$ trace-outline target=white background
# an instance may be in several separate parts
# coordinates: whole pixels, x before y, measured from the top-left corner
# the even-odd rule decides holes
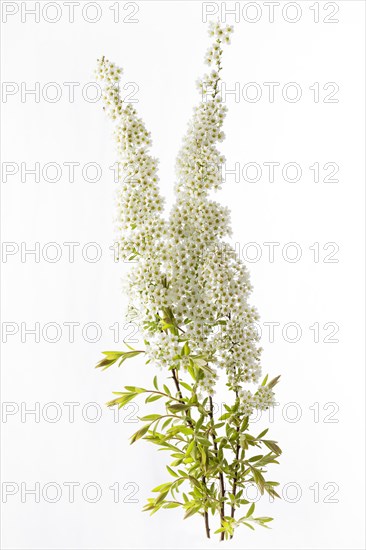
[[[104,168],[101,179],[93,184],[84,180],[79,167],[72,183],[65,167],[59,182],[37,181],[29,174],[22,183],[20,172],[2,182],[2,241],[29,248],[56,241],[63,252],[58,263],[28,255],[23,263],[20,252],[2,258],[3,286],[2,301],[3,339],[5,322],[20,329],[3,344],[2,397],[2,483],[13,483],[20,489],[2,504],[2,543],[4,549],[222,548],[285,549],[363,549],[363,375],[363,192],[364,3],[360,1],[337,1],[339,23],[325,23],[323,18],[334,10],[319,2],[320,23],[314,23],[313,2],[297,2],[302,14],[298,23],[287,23],[282,14],[282,2],[270,24],[266,5],[256,2],[263,14],[256,23],[248,23],[241,13],[230,47],[225,51],[223,77],[229,89],[257,81],[264,96],[255,103],[227,96],[229,112],[225,125],[226,140],[222,146],[229,167],[256,161],[264,170],[258,183],[236,182],[230,175],[218,198],[231,208],[234,240],[242,250],[246,243],[257,242],[263,257],[248,264],[255,289],[251,301],[258,307],[262,322],[279,322],[273,344],[268,339],[268,327],[263,329],[263,372],[282,375],[273,422],[264,417],[253,430],[270,424],[270,434],[284,449],[279,466],[272,467],[271,478],[290,485],[283,499],[271,504],[265,496],[258,505],[258,513],[275,517],[272,530],[241,528],[231,542],[206,541],[200,516],[184,521],[180,509],[161,511],[152,517],[140,511],[154,486],[167,480],[166,455],[143,441],[130,447],[127,439],[137,428],[127,417],[135,409],[124,410],[118,423],[103,404],[126,384],[149,385],[156,371],[138,361],[103,373],[93,369],[103,349],[122,349],[123,342],[115,344],[110,326],[119,321],[122,341],[130,331],[122,319],[126,303],[119,282],[127,266],[113,262],[112,251],[115,184],[110,166],[116,161],[111,126],[99,104],[84,100],[80,89],[92,80],[96,58],[104,54],[125,68],[124,81],[138,83],[137,106],[154,138],[153,152],[160,158],[161,189],[170,206],[173,196],[175,158],[193,106],[199,99],[194,83],[204,69],[202,61],[208,43],[201,2],[138,2],[137,23],[114,22],[110,2],[99,2],[102,15],[98,23],[83,21],[80,6],[75,9],[75,23],[68,23],[68,9],[60,2],[61,20],[54,24],[28,16],[22,23],[20,11],[3,23],[2,79],[30,88],[56,81],[63,95],[56,103],[29,95],[22,103],[20,92],[3,98],[3,162],[25,163],[28,168],[36,163],[97,162]],[[297,183],[285,182],[279,173],[271,184],[262,163],[271,161],[282,163],[295,162],[302,166],[302,177]],[[21,334],[21,327],[32,328],[36,324],[58,323],[63,330],[58,343]],[[56,483],[63,489],[59,502],[46,502],[55,494],[52,490],[36,504],[34,495],[27,495],[22,503],[21,486],[31,489],[36,484]],[[333,162],[339,164],[338,183],[314,182],[311,164]],[[280,91],[287,82],[298,82],[303,93],[295,104],[284,100]],[[103,256],[96,264],[82,258],[81,249],[88,242],[97,242]],[[84,341],[81,328],[91,321],[101,326],[102,337],[95,343]],[[82,498],[83,485],[92,482],[100,486],[103,496],[94,504]],[[303,256],[296,262],[284,261],[281,251],[288,242],[297,242]],[[294,344],[282,337],[282,327],[290,322],[299,324],[303,334]],[[324,84],[335,81],[339,86],[338,103],[324,103]],[[324,262],[329,241],[339,246],[335,263]],[[332,330],[323,328],[326,323],[338,324],[337,343],[323,342]],[[70,503],[65,482],[77,482],[75,502]],[[71,264],[65,242],[81,243]],[[78,82],[74,102],[70,102],[65,82]],[[63,416],[56,423],[49,420],[57,411],[43,405],[56,402]],[[89,421],[97,410],[84,405],[95,401],[103,415],[97,423]],[[118,482],[121,488],[120,502],[115,504],[110,486]],[[80,323],[70,344],[66,322]],[[266,82],[280,82],[270,103]],[[77,403],[74,422],[70,422],[66,402]],[[278,242],[272,263],[265,242]],[[40,419],[20,412],[39,405]],[[314,92],[308,87],[320,83],[320,102],[314,102]],[[320,262],[314,262],[313,243],[320,243]],[[320,325],[320,342],[314,342],[313,323]],[[136,503],[124,502],[137,484]],[[327,502],[335,483],[339,488],[332,502]],[[314,484],[319,484],[319,502],[314,502]],[[314,402],[319,404],[319,422],[314,416]],[[132,10],[121,10],[122,19]],[[254,257],[254,247],[246,251]]]

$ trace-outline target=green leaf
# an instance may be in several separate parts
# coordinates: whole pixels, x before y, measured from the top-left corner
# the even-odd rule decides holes
[[[102,352],[105,356],[96,366],[96,368],[102,368],[103,371],[108,368],[119,360],[119,366],[126,360],[133,357],[145,352],[142,350],[135,350],[130,346],[126,345],[131,351],[127,352],[115,351],[108,351]]]
[[[188,342],[185,342],[185,343],[182,349],[182,354],[186,356],[190,354],[190,350]]]
[[[255,509],[255,503],[252,503],[250,507],[247,512],[246,516],[245,516],[246,518],[251,517]]]
[[[263,476],[260,471],[252,467],[251,468],[251,472],[252,470],[254,480],[259,489],[261,494],[263,495],[265,488],[265,481]]]
[[[209,440],[206,438],[199,436],[197,436],[196,439],[198,442],[204,446],[209,447],[211,444],[210,440]]]
[[[256,462],[262,458],[263,458],[263,455],[258,455],[254,456],[248,459],[248,462]]]
[[[170,323],[166,323],[162,322],[161,326],[162,330],[164,330],[174,328],[174,325]]]
[[[132,444],[145,435],[149,429],[150,428],[150,424],[148,424],[144,426],[132,435],[130,442],[130,444]]]
[[[153,380],[153,384],[156,390],[160,389],[158,387],[157,379],[157,376],[155,376]]]
[[[197,422],[196,421],[195,427],[195,431],[198,432],[202,425],[205,418],[206,417],[202,414]]]
[[[112,407],[118,405],[120,408],[136,397],[136,393],[115,392],[113,392],[121,397],[117,398],[106,403],[108,407]]]
[[[241,431],[245,431],[247,428],[249,424],[249,417],[245,417],[244,421],[243,422],[241,427]]]
[[[270,381],[267,385],[267,387],[271,389],[276,385],[278,384],[280,377],[280,375],[276,377]]]
[[[202,359],[196,359],[194,360],[193,361],[194,365],[203,370],[204,371],[205,371],[212,375],[213,374],[214,374],[213,370],[208,366],[206,361]]]
[[[191,392],[192,391],[192,387],[188,384],[182,381],[180,381],[180,385],[186,389]]]
[[[185,435],[190,435],[194,433],[192,429],[186,426],[182,425],[173,425],[169,430],[169,432],[172,431],[175,433],[182,433]]]
[[[148,396],[145,401],[145,403],[149,403],[160,399],[164,396],[160,395],[153,395],[155,394]]]
[[[188,446],[186,450],[185,454],[187,457],[191,455],[193,450],[195,446],[195,442],[193,439],[190,444]]]
[[[263,443],[273,452],[277,455],[283,454],[282,453],[282,451],[277,444],[277,442],[270,440],[262,440]]]
[[[260,466],[264,466],[271,463],[278,464],[278,462],[276,459],[278,455],[274,454],[271,452],[261,458],[257,463],[257,467]]]
[[[163,505],[164,510],[165,509],[169,509],[174,508],[181,506],[181,504],[177,502],[170,502]]]
[[[268,494],[273,497],[280,498],[281,498],[280,496],[275,490],[272,485],[268,482],[265,485],[265,489]]]
[[[142,421],[153,421],[158,419],[162,417],[160,414],[150,414],[140,418],[138,418]]]
[[[171,418],[167,418],[164,422],[161,427],[161,429],[163,432],[165,428],[171,423],[173,419],[170,417]]]
[[[106,356],[97,364],[95,368],[102,368],[102,370],[105,370],[115,363],[124,353],[125,352],[111,351],[106,351],[101,353]]]
[[[202,464],[205,465],[207,460],[207,456],[205,451],[203,447],[202,446],[201,451]]]
[[[177,403],[176,404],[168,405],[169,409],[174,412],[177,412],[189,410],[191,407],[190,405],[186,405]]]
[[[147,391],[146,389],[133,386],[125,386],[125,389],[130,392],[133,392],[137,394],[142,393],[146,393]]]
[[[201,489],[201,485],[199,481],[195,478],[193,476],[189,475],[188,477],[190,481],[191,481],[194,486],[200,489]]]
[[[169,473],[174,477],[179,477],[177,473],[171,468],[167,465],[166,467]]]
[[[198,512],[200,510],[201,506],[202,505],[196,505],[188,509],[184,517],[184,519],[186,519],[191,516]]]
[[[164,500],[168,493],[168,491],[164,492],[160,493],[160,494],[155,501],[155,505],[157,505],[164,501]]]
[[[150,498],[149,500],[148,498],[148,503],[143,507],[143,511],[148,511],[154,508],[155,506],[154,501],[155,500]]]
[[[215,423],[213,427],[216,431],[217,430],[224,426],[225,424],[225,422],[220,422],[216,424]]]
[[[167,493],[170,488],[172,484],[171,482],[167,482],[169,483],[165,483],[158,486],[153,489],[152,488],[152,492],[159,492],[159,493],[163,492]]]

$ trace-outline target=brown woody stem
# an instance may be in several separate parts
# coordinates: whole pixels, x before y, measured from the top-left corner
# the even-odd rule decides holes
[[[221,503],[220,512],[221,526],[223,526],[225,515],[225,505],[224,500],[225,494],[224,479],[223,474],[221,471],[219,474],[220,489]],[[213,403],[211,395],[209,398],[210,409],[209,412],[211,419],[212,427],[214,423],[213,412]],[[218,449],[215,434],[213,430],[212,435],[213,444],[216,456],[218,456]],[[220,539],[221,541],[224,540],[224,532],[221,532]]]
[[[235,455],[235,461],[237,462],[239,458],[240,447],[239,434],[240,430],[240,426],[237,426],[236,430],[238,435],[238,437],[236,442]],[[236,463],[235,470],[235,474],[233,484],[233,489],[232,493],[234,498],[235,498],[237,490],[238,472],[238,466]],[[231,506],[231,518],[234,519],[235,513],[235,507],[234,502]],[[236,390],[236,399],[238,399],[238,393]],[[233,535],[229,536],[232,540],[233,536]]]

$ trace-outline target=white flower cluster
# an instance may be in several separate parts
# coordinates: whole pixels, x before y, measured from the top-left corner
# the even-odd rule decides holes
[[[137,115],[135,108],[130,104],[123,105],[119,92],[119,87],[122,70],[104,58],[97,61],[96,78],[102,81],[103,91],[103,100],[106,112],[113,120],[117,119],[118,123],[115,132],[115,136],[119,158],[119,177],[120,183],[117,199],[117,229],[121,255],[123,259],[137,256],[144,258],[155,253],[154,247],[157,240],[164,234],[165,226],[160,214],[163,210],[163,200],[159,193],[157,171],[158,161],[148,153],[151,143],[150,133],[146,129],[144,123]]]
[[[118,122],[115,134],[123,173],[119,191],[118,207],[118,228],[123,257],[137,256],[138,262],[129,274],[129,293],[133,311],[138,315],[146,344],[146,353],[150,361],[161,367],[181,369],[192,363],[202,366],[201,391],[213,393],[218,370],[226,371],[229,388],[239,395],[241,411],[249,415],[253,410],[266,408],[273,403],[273,392],[269,388],[260,386],[254,394],[242,387],[248,383],[257,384],[261,373],[258,340],[255,324],[258,318],[256,310],[247,303],[251,287],[246,267],[236,256],[235,251],[223,239],[231,234],[229,210],[209,198],[210,191],[220,188],[222,180],[220,168],[225,160],[215,145],[224,138],[222,127],[226,112],[219,93],[222,45],[230,41],[232,27],[212,24],[209,31],[214,40],[206,55],[207,64],[215,66],[200,82],[198,87],[210,86],[210,95],[206,94],[195,111],[177,159],[176,202],[167,221],[162,217],[163,201],[158,192],[157,161],[147,153],[151,143],[150,135],[130,104],[124,105],[115,89],[122,71],[103,58],[98,64],[97,75],[104,83],[104,101],[108,114]]]
[[[238,393],[240,402],[239,411],[246,416],[250,416],[254,409],[262,410],[266,410],[271,406],[275,405],[274,392],[269,387],[265,386],[260,386],[253,396],[252,391],[240,389]]]
[[[222,50],[221,48],[221,44],[230,44],[230,40],[233,29],[232,25],[228,25],[224,27],[219,23],[210,22],[209,33],[210,36],[216,38],[213,44],[208,50],[205,57],[205,62],[209,65],[215,63],[220,66]]]
[[[105,107],[104,107],[108,115],[114,120],[122,113],[122,101],[120,100],[119,89],[119,84],[122,73],[122,69],[107,60],[103,57],[97,60],[97,68],[95,72],[96,79],[103,81],[104,88],[102,97]]]

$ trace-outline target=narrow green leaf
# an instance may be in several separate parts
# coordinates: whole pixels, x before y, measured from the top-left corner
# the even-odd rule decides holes
[[[125,389],[130,392],[133,392],[138,394],[141,393],[145,393],[147,390],[143,388],[132,386],[125,386]]]
[[[164,396],[160,395],[153,395],[155,394],[148,396],[145,401],[145,403],[149,403],[160,399]]]
[[[157,505],[164,501],[164,500],[166,497],[168,493],[168,491],[164,492],[160,493],[160,494],[155,501],[155,505]]]
[[[252,503],[250,507],[247,512],[246,516],[245,516],[246,518],[251,517],[255,509],[255,503]]]
[[[149,429],[150,428],[150,424],[148,424],[144,426],[132,435],[130,442],[130,444],[132,444],[136,441],[144,436]]]
[[[153,421],[158,419],[162,417],[161,416],[160,414],[151,414],[140,418],[138,418],[142,421]]]
[[[267,387],[271,389],[276,385],[278,384],[280,377],[280,375],[276,377],[270,381],[267,385]]]
[[[167,465],[166,467],[169,473],[174,477],[179,477],[177,473],[171,468]]]
[[[282,451],[277,444],[277,442],[270,440],[262,440],[263,443],[273,452],[277,455],[283,454],[282,453]]]
[[[186,389],[191,392],[192,391],[192,387],[188,384],[182,381],[180,381],[180,385]]]
[[[195,441],[193,439],[190,444],[188,446],[186,450],[185,454],[187,457],[191,455],[195,445]]]
[[[190,405],[186,405],[177,403],[173,404],[168,406],[171,411],[176,412],[185,411],[190,409],[191,407]]]
[[[163,492],[167,493],[167,492],[170,488],[172,484],[171,482],[167,482],[169,483],[165,483],[158,486],[153,489],[152,488],[152,492],[159,492],[159,493]]]

